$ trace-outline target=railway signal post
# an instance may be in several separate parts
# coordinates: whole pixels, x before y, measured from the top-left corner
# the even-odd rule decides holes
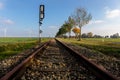
[[[44,20],[44,14],[45,16],[44,12],[45,8],[43,4],[41,6],[40,4],[39,10],[39,45],[41,42],[41,35],[40,34],[42,33],[42,29],[41,31],[40,27],[42,24],[43,18]]]

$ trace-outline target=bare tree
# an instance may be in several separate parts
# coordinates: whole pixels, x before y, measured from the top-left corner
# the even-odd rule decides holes
[[[79,8],[77,9],[76,10],[76,11],[73,16],[74,22],[75,20],[76,25],[78,25],[80,29],[79,38],[78,40],[80,41],[81,39],[81,28],[85,25],[89,23],[89,22],[92,18],[91,14],[90,13],[86,13],[88,12],[83,8]]]

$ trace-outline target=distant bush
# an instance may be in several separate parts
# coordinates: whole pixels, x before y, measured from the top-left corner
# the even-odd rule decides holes
[[[117,33],[112,35],[111,34],[110,38],[119,38],[119,36],[120,38],[119,33]]]

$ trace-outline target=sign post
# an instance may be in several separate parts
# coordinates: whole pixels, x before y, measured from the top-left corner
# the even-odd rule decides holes
[[[42,33],[42,29],[41,31],[40,27],[42,24],[42,22],[44,18],[44,9],[45,9],[44,5],[40,5],[39,9],[39,45],[41,42],[41,35],[40,34]]]

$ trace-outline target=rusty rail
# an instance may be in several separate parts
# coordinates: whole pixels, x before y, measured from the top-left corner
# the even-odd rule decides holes
[[[96,79],[103,80],[119,80],[111,74],[105,70],[104,70],[94,63],[89,60],[85,57],[81,55],[77,52],[72,49],[65,44],[60,41],[56,39],[57,42],[63,46],[66,50],[70,52],[70,54],[74,56],[88,69],[93,73],[94,73],[94,75],[98,78]],[[42,46],[37,49],[26,59],[18,65],[12,70],[6,74],[6,75],[1,78],[0,79],[1,80],[12,80],[10,79],[15,80],[17,79],[16,76],[18,76],[19,72],[25,67],[27,67],[25,66],[29,63],[30,59],[31,61],[33,57],[48,45],[49,45],[50,41],[46,43]]]
[[[16,77],[19,73],[20,75],[20,72],[22,69],[26,67],[26,66],[32,58],[44,48],[48,45],[49,45],[50,41],[45,43],[44,44],[34,51],[33,52],[32,54],[19,64],[9,72],[2,77],[1,76],[0,80],[13,80],[18,79]]]
[[[96,64],[89,60],[85,57],[84,56],[79,54],[79,53],[75,51],[71,48],[67,46],[67,45],[56,39],[55,39],[57,42],[63,46],[65,46],[63,47],[67,50],[74,56],[85,66],[87,67],[85,68],[87,68],[98,78],[96,79],[103,80],[119,80],[117,78],[107,71],[103,69]]]

